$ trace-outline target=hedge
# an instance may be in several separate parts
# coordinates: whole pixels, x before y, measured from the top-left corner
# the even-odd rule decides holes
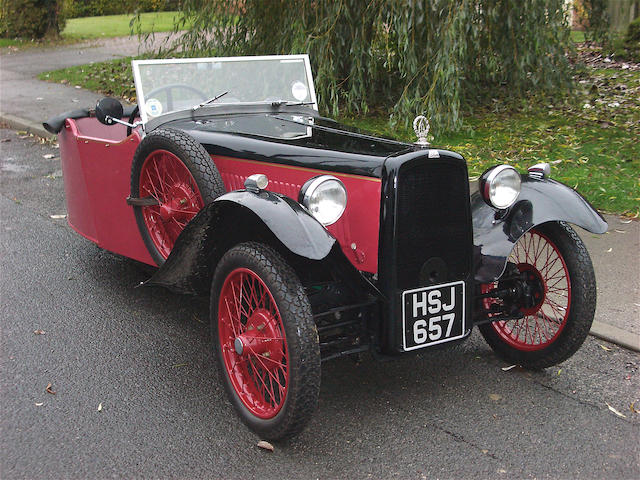
[[[122,0],[118,1],[110,0],[64,0],[64,13],[67,18],[124,14],[139,12],[174,11],[180,8],[180,0]]]

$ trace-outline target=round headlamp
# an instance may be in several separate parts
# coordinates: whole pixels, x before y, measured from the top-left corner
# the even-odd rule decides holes
[[[508,165],[500,165],[490,169],[483,174],[480,180],[480,191],[486,203],[498,209],[506,209],[513,205],[519,196],[521,188],[521,178],[519,173],[512,167]]]
[[[322,175],[311,179],[304,184],[300,192],[300,201],[319,222],[326,226],[333,224],[340,218],[346,208],[347,198],[346,189],[344,185],[338,178],[328,175]]]

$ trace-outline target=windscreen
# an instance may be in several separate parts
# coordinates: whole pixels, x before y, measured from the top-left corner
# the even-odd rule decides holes
[[[150,119],[170,112],[188,109],[208,102],[213,105],[270,102],[308,103],[317,109],[316,100],[308,57],[307,55],[284,56],[149,60],[132,61],[139,107],[142,120],[146,123]]]

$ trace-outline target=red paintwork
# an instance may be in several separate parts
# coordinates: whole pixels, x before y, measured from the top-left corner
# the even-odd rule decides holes
[[[125,138],[127,127],[120,125],[106,127],[93,118],[67,119],[65,127],[59,137],[67,203],[68,223],[76,231],[105,249],[148,264],[155,265],[141,238],[132,207],[125,202],[130,193],[131,164],[135,150],[140,142],[140,135],[136,132]],[[332,173],[344,183],[347,190],[348,200],[345,212],[337,222],[326,228],[339,242],[345,255],[358,270],[377,273],[380,198],[381,184],[380,179],[356,175]],[[328,172],[320,170],[218,156],[213,156],[213,160],[220,172],[227,191],[244,188],[244,179],[255,173],[265,173],[269,179],[268,190],[286,195],[297,201],[301,186],[311,178]]]
[[[142,208],[142,216],[151,239],[159,253],[166,259],[171,252],[177,238],[187,224],[205,205],[195,180],[186,165],[174,154],[165,150],[154,150],[145,160],[141,168],[139,196],[143,198],[149,196],[156,198],[162,204]]]
[[[328,172],[320,170],[218,156],[212,156],[213,160],[221,174],[225,187],[229,191],[244,188],[244,181],[250,175],[260,173],[267,175],[269,179],[268,190],[286,195],[297,201],[300,189],[307,180],[318,175],[330,173],[341,180],[345,184],[348,199],[346,209],[341,218],[334,224],[327,227],[329,231],[339,242],[344,253],[354,266],[360,270],[373,273],[377,272],[379,230],[379,217],[381,182],[378,178]],[[356,250],[351,247],[355,242]]]
[[[557,340],[566,325],[570,313],[571,299],[571,286],[569,272],[563,256],[551,239],[536,229],[531,229],[515,245],[509,259],[516,264],[520,272],[529,272],[531,282],[537,278],[544,287],[544,294],[532,308],[520,308],[523,315],[522,319],[507,321],[496,321],[490,324],[500,338],[508,345],[520,351],[537,351],[548,347]],[[481,285],[482,293],[486,293],[497,287],[497,283]],[[487,311],[495,300],[487,297],[483,302]]]
[[[249,411],[259,418],[268,419],[275,417],[282,408],[287,396],[290,377],[288,348],[284,326],[278,307],[268,287],[259,275],[247,268],[236,268],[226,277],[220,293],[218,305],[218,339],[225,369],[231,384],[237,395]],[[236,348],[237,340],[243,345],[240,353]]]
[[[134,152],[140,141],[139,134],[135,132],[126,138],[126,127],[119,125],[106,127],[93,118],[76,119],[67,119],[65,127],[59,134],[59,140],[67,205],[67,219],[70,226],[79,233],[105,249],[148,264],[155,265],[141,238],[135,219],[132,207],[125,202],[130,193],[131,164]]]

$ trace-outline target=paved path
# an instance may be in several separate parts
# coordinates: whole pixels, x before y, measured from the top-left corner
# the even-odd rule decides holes
[[[66,111],[93,106],[102,95],[73,86],[44,82],[36,78],[40,73],[67,67],[105,61],[139,54],[151,47],[140,45],[136,38],[120,37],[105,40],[81,43],[55,48],[32,48],[16,51],[6,48],[0,50],[0,111],[9,124],[19,128],[25,128],[40,136],[50,136],[42,127],[41,123],[48,118]],[[158,45],[167,39],[167,34],[158,34],[155,41],[150,46]]]
[[[114,38],[95,43],[86,43],[67,46],[54,49],[36,48],[16,52],[6,49],[0,52],[0,120],[15,128],[26,129],[38,135],[50,136],[41,126],[43,120],[68,110],[94,105],[101,95],[90,91],[69,86],[38,81],[37,74],[59,68],[134,55],[143,50],[134,38]],[[592,333],[629,348],[640,350],[640,253],[640,222],[634,220],[630,222],[615,216],[606,216],[610,228],[606,235],[596,236],[584,231],[579,233],[587,245],[594,263],[598,284],[598,308]],[[156,41],[156,45],[166,38],[160,35]]]

